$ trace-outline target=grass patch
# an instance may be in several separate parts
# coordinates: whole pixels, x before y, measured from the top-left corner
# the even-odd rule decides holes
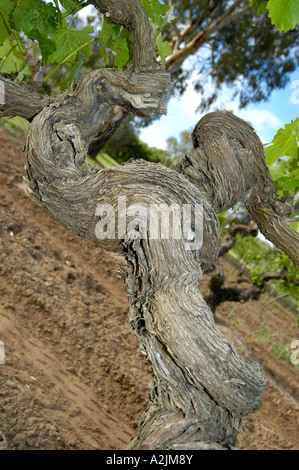
[[[299,370],[299,366],[293,364],[291,360],[291,356],[293,351],[291,349],[290,344],[286,344],[278,339],[278,332],[273,332],[269,331],[267,326],[263,326],[249,335],[258,342],[267,345],[271,351],[275,359],[279,360],[280,359],[292,365],[296,369],[294,370]]]
[[[12,118],[3,117],[1,118],[0,119],[0,123],[1,127],[8,131],[9,133],[15,137],[17,137],[19,131],[20,131],[25,135],[27,134],[30,124],[26,119],[20,117],[16,117]]]

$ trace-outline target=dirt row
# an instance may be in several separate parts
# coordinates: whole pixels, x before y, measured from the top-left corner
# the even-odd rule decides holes
[[[138,421],[146,405],[150,390],[150,367],[138,350],[137,342],[128,322],[128,303],[122,280],[116,275],[123,260],[81,240],[53,222],[43,211],[29,200],[23,180],[22,151],[24,135],[13,136],[0,127],[0,339],[5,345],[5,364],[0,365],[0,448],[13,450],[22,449],[79,449],[124,449],[136,432]],[[238,444],[239,449],[295,449],[299,447],[298,398],[298,373],[291,364],[274,358],[268,346],[260,341],[251,333],[258,330],[258,315],[263,302],[251,302],[238,306],[231,316],[233,305],[225,304],[217,313],[218,327],[243,356],[258,359],[264,366],[268,381],[262,408],[246,420]],[[275,323],[275,330],[286,342],[299,335],[294,321],[280,311]],[[227,282],[234,279],[234,269],[226,260]]]

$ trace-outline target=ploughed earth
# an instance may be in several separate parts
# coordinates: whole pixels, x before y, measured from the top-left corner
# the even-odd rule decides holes
[[[124,260],[74,236],[57,224],[28,198],[23,180],[24,175],[22,150],[25,139],[23,134],[14,135],[0,127],[0,342],[4,343],[5,363],[0,365],[0,449],[77,450],[124,450],[136,432],[137,425],[149,397],[150,367],[138,350],[138,345],[128,321],[128,303],[122,279],[116,275]],[[289,362],[287,349],[299,334],[295,311],[286,304],[275,302],[266,293],[260,300],[239,304],[228,302],[221,305],[216,312],[216,321],[221,331],[243,357],[258,360],[263,366],[268,380],[261,409],[246,419],[236,447],[242,450],[287,449],[299,449],[298,370]],[[237,270],[228,258],[221,261],[225,269],[227,286],[235,285]],[[205,292],[205,279],[201,286]]]

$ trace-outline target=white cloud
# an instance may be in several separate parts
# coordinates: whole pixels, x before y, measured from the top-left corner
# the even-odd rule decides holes
[[[150,146],[164,149],[166,146],[166,139],[171,136],[178,136],[181,131],[194,127],[199,120],[205,113],[201,113],[196,111],[200,103],[201,95],[194,90],[193,81],[201,79],[196,72],[196,68],[188,82],[187,88],[183,96],[173,96],[169,102],[167,115],[162,117],[155,121],[148,127],[141,130],[140,138]],[[283,127],[284,123],[278,116],[283,114],[282,112],[287,110],[287,106],[280,106],[274,98],[268,107],[272,109],[267,109],[267,103],[263,103],[255,105],[250,105],[244,109],[238,109],[238,100],[232,100],[233,90],[225,87],[215,102],[211,111],[217,109],[225,109],[231,111],[236,115],[248,122],[253,126],[263,143],[266,143],[271,141],[279,128]],[[206,79],[202,79],[206,96],[210,95],[214,90],[211,80],[208,76]],[[90,4],[79,13],[82,18],[96,12],[95,8]],[[194,63],[195,59],[192,55],[185,63],[186,67],[194,68]],[[204,57],[208,52],[202,49],[200,53]]]
[[[166,148],[166,139],[171,136],[178,136],[180,132],[194,126],[197,123],[201,116],[196,110],[200,102],[200,95],[194,91],[193,87],[189,85],[183,96],[179,97],[172,96],[168,104],[167,115],[160,118],[147,128],[143,129],[140,135],[141,140],[144,140],[148,145],[160,148]]]
[[[97,11],[93,5],[88,5],[78,12],[78,14],[81,18],[85,19],[87,16],[92,15],[97,13]]]
[[[141,139],[148,143],[148,145],[160,148],[166,148],[166,139],[170,136],[178,136],[180,132],[194,126],[205,113],[196,112],[201,100],[200,94],[195,91],[192,85],[192,78],[188,87],[183,96],[177,97],[172,97],[168,105],[168,109],[167,116],[162,117],[147,128],[143,129],[140,135]],[[270,142],[279,128],[283,126],[283,123],[279,117],[271,111],[267,109],[266,104],[256,106],[250,105],[246,108],[242,109],[238,109],[238,101],[231,100],[232,91],[228,89],[224,90],[213,105],[211,111],[218,109],[224,109],[232,112],[237,116],[250,123],[257,133],[263,143]],[[207,94],[213,90],[208,82],[206,88]]]
[[[163,124],[164,116],[157,121],[152,124],[146,128],[142,129],[139,136],[141,140],[148,144],[150,147],[154,147],[162,149],[166,149],[166,140],[171,134],[167,133],[167,122],[165,126],[164,122]]]
[[[235,112],[238,116],[245,120],[249,121],[252,125],[257,127],[266,126],[272,129],[275,129],[283,125],[282,121],[275,115],[270,111],[266,109],[251,109],[245,110],[246,109],[238,111],[237,109]]]
[[[283,126],[283,123],[279,117],[271,111],[267,109],[265,105],[260,104],[259,107],[251,105],[247,108],[239,109],[238,107],[238,103],[231,101],[227,103],[226,108],[231,111],[237,116],[250,123],[257,133],[263,143],[270,142],[273,138],[276,132],[279,128]]]

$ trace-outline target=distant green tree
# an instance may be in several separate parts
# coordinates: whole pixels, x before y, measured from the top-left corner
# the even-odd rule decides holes
[[[171,155],[172,163],[175,163],[181,160],[187,153],[192,151],[193,148],[192,143],[190,136],[192,129],[181,131],[178,138],[174,136],[169,137],[166,141],[167,149],[170,155]]]
[[[175,89],[182,93],[186,88],[186,80],[194,69],[198,73],[194,88],[205,97],[200,104],[200,110],[208,109],[215,100],[224,85],[233,87],[235,95],[239,97],[240,106],[244,108],[248,103],[267,100],[272,91],[286,86],[290,75],[299,65],[299,42],[298,25],[285,33],[277,29],[272,23],[264,0],[254,0],[254,4],[261,3],[263,7],[261,16],[253,11],[249,0],[237,0],[233,2],[229,0],[181,0],[173,2],[173,12],[175,19],[164,27],[164,36],[170,43],[173,49],[173,54],[166,58],[166,67],[173,77]],[[207,95],[207,81],[210,77],[213,87],[212,91]],[[192,62],[185,61],[192,56]],[[168,4],[168,0],[163,1]]]
[[[107,153],[119,163],[125,162],[131,159],[141,158],[148,161],[167,164],[169,157],[169,153],[165,150],[149,147],[146,143],[142,142],[138,135],[138,130],[134,124],[134,121],[129,119],[122,126],[118,128],[102,149],[102,151]]]

